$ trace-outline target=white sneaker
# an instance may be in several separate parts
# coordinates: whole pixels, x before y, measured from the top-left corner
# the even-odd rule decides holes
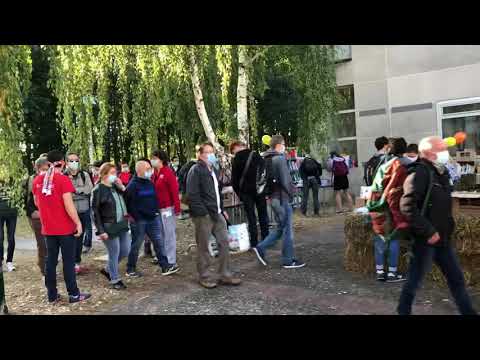
[[[12,262],[8,262],[6,263],[7,267],[7,271],[10,272],[15,271],[16,269],[13,263]]]

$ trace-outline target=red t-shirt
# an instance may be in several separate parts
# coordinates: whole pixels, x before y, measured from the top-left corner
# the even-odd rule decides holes
[[[130,180],[131,176],[130,172],[124,173],[126,172],[121,172],[119,176],[119,177],[121,181],[124,186],[127,186]]]
[[[172,169],[167,166],[163,166],[160,170],[155,170],[152,180],[154,184],[156,194],[159,208],[162,209],[173,207],[175,208],[175,213],[179,214],[181,211],[179,195],[179,187],[177,179]]]
[[[52,195],[46,196],[42,193],[43,183],[45,175],[39,175],[33,180],[32,191],[36,199],[40,214],[40,218],[42,226],[42,234],[47,236],[62,235],[70,235],[74,234],[76,230],[76,226],[69,216],[65,208],[63,198],[63,194],[68,193],[75,193],[75,189],[69,177],[55,172],[52,183]]]

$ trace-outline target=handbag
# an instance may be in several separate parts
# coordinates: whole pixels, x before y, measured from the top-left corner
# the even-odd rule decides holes
[[[116,223],[104,223],[104,227],[105,231],[109,236],[111,238],[118,237],[121,233],[126,232],[129,230],[129,224],[127,220],[126,219]]]

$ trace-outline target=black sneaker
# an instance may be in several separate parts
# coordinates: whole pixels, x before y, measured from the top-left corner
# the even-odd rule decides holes
[[[392,283],[406,281],[406,277],[403,275],[397,272],[398,273],[388,273],[386,281],[388,283]]]
[[[112,285],[110,287],[115,290],[124,290],[128,288],[126,286],[121,280],[114,284],[110,284]]]
[[[87,293],[80,293],[79,295],[75,296],[69,296],[69,303],[75,303],[84,301],[90,298],[91,296],[91,294]]]
[[[144,276],[142,275],[144,274],[139,271],[138,271],[132,270],[134,271],[127,271],[126,274],[127,277],[136,278]]]
[[[57,295],[56,299],[52,300],[49,300],[48,302],[53,305],[60,303],[62,300],[62,298],[60,294],[57,294]]]
[[[305,266],[306,264],[298,260],[293,260],[291,264],[287,265],[283,265],[284,268],[287,269],[301,268]]]
[[[111,278],[109,274],[105,269],[101,269],[100,272],[100,273],[106,277],[108,281],[111,281]]]
[[[162,271],[162,276],[167,276],[178,272],[180,269],[177,265],[173,265],[161,270]]]
[[[376,280],[378,281],[385,282],[386,280],[385,272],[377,272],[376,275]]]
[[[257,257],[258,260],[265,266],[267,266],[267,263],[265,259],[264,255],[262,251],[256,247],[254,247],[252,248]]]
[[[82,254],[86,254],[90,252],[91,251],[91,247],[85,247],[84,245],[82,252]]]

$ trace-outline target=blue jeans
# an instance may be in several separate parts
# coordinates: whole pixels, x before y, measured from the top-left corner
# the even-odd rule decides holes
[[[92,228],[91,211],[89,210],[82,213],[78,213],[79,218],[81,222],[83,231],[82,235],[78,238],[75,238],[76,242],[75,260],[76,264],[81,264],[81,256],[83,248],[83,244],[88,242],[89,240],[90,248],[92,243]]]
[[[108,253],[108,260],[107,269],[111,279],[112,284],[116,283],[121,279],[119,273],[119,264],[121,260],[129,255],[130,247],[130,237],[128,231],[120,234],[116,237],[103,241]]]
[[[471,300],[467,292],[463,273],[456,257],[454,250],[451,245],[443,247],[432,247],[424,243],[416,242],[413,246],[413,258],[410,263],[406,282],[402,290],[397,310],[400,315],[410,315],[412,306],[417,290],[420,286],[423,279],[427,272],[431,269],[432,262],[433,260],[440,269],[447,281],[448,286],[455,301],[458,309],[462,315],[477,315],[472,306]]]
[[[86,247],[92,247],[92,236],[93,238],[92,229],[92,218],[91,209],[85,213],[85,217],[84,219],[80,218],[81,220],[84,233],[83,245]]]
[[[56,300],[58,292],[57,287],[56,266],[57,267],[59,251],[61,248],[64,278],[68,294],[71,296],[75,296],[79,295],[79,290],[77,286],[75,271],[75,246],[78,239],[72,235],[67,235],[63,236],[45,236],[47,255],[45,270],[45,284],[47,288],[49,301],[53,301]]]
[[[385,262],[385,254],[387,247],[386,241],[382,240],[380,236],[376,235],[374,238],[375,262],[377,266],[384,266]],[[398,268],[398,263],[400,251],[400,242],[396,239],[392,239],[390,242],[388,258],[388,267]]]
[[[267,237],[256,246],[257,249],[264,255],[265,255],[267,249],[275,245],[282,236],[284,237],[282,249],[282,259],[283,265],[290,265],[294,260],[293,237],[293,222],[292,224],[293,208],[287,201],[283,201],[273,198],[271,204],[271,206],[278,224],[277,228],[271,231]]]
[[[164,238],[163,237],[162,223],[159,215],[152,220],[148,221],[146,220],[139,220],[130,224],[132,235],[132,243],[128,259],[127,268],[127,272],[135,271],[137,263],[139,251],[144,240],[146,233],[151,240],[160,266],[163,269],[169,266],[166,255]]]

